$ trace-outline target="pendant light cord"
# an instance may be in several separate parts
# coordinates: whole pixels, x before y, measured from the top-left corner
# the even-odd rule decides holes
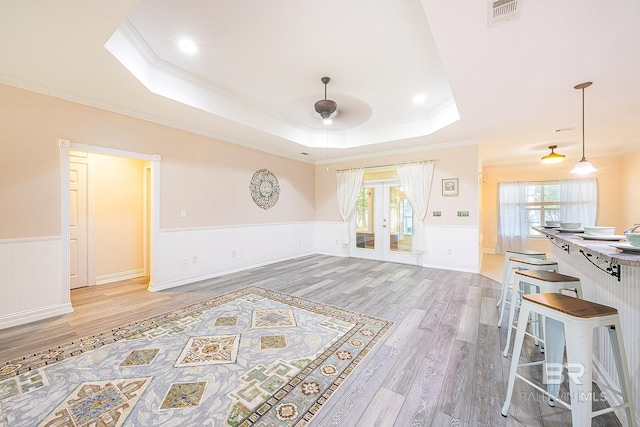
[[[585,155],[585,128],[584,124],[585,120],[584,117],[585,115],[584,110],[585,112],[584,103],[585,105],[584,98],[584,86],[582,89],[582,160],[586,160]]]

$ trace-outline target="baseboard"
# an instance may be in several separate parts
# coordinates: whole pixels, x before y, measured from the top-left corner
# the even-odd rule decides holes
[[[309,253],[298,254],[291,256],[245,265],[231,269],[221,270],[197,276],[193,276],[179,279],[159,282],[150,282],[147,289],[152,292],[160,291],[172,288],[205,280],[208,280],[225,275],[239,272],[272,264],[312,255],[316,252],[307,252]]]
[[[480,273],[480,268],[475,268],[457,267],[442,265],[430,264],[426,263],[428,264],[423,264],[422,267],[429,268],[445,270],[464,272],[473,273]]]
[[[41,308],[14,313],[8,315],[0,316],[0,329],[3,329],[28,323],[44,319],[69,313],[74,311],[70,302],[57,305],[44,307]]]
[[[96,276],[96,285],[100,285],[125,280],[131,279],[144,276],[144,269],[137,269],[123,272],[114,273],[98,276]]]

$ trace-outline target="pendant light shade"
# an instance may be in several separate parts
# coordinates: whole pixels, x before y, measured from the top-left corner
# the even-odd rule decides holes
[[[571,170],[571,173],[581,175],[585,175],[594,172],[598,171],[597,170],[588,160],[583,157],[581,161],[577,163],[575,167]]]
[[[551,149],[551,153],[548,154],[542,157],[541,160],[544,163],[550,164],[555,163],[561,162],[565,157],[565,155],[559,154],[554,151],[557,147],[557,145],[552,145],[548,147]]]
[[[585,149],[584,126],[584,89],[592,85],[592,82],[585,82],[575,86],[574,89],[582,90],[582,158],[578,164],[571,170],[571,173],[581,175],[589,174],[598,170],[585,158]]]

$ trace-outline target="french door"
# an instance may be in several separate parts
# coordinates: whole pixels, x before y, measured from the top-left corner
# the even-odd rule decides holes
[[[414,252],[413,225],[413,211],[399,182],[387,182],[363,183],[356,204],[356,210],[354,218],[351,222],[351,243],[350,254],[354,257],[412,264],[416,263]]]

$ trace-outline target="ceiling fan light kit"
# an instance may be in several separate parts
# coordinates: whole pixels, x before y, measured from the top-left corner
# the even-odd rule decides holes
[[[320,114],[323,120],[327,123],[326,121],[330,120],[331,115],[336,111],[337,107],[337,103],[333,100],[327,99],[327,85],[330,81],[330,77],[322,77],[321,80],[325,87],[325,94],[324,99],[320,100],[315,103],[315,111]]]
[[[565,157],[565,155],[559,154],[554,151],[557,147],[557,145],[552,145],[548,147],[551,149],[551,153],[548,154],[542,157],[541,160],[544,163],[549,164],[561,162]]]
[[[582,90],[582,159],[578,163],[571,171],[571,173],[581,175],[585,175],[597,171],[597,169],[586,159],[585,154],[584,121],[584,89],[592,85],[592,82],[585,82],[575,86],[574,89]]]

